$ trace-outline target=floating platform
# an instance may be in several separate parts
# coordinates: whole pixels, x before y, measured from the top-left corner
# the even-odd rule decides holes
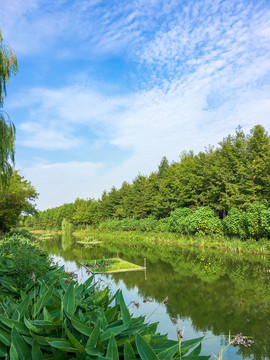
[[[143,267],[133,263],[124,260],[119,258],[110,258],[108,259],[84,260],[78,261],[79,263],[94,274],[105,274],[116,273],[132,271],[142,271],[146,270],[146,266]],[[102,262],[104,262],[104,266],[103,264]]]

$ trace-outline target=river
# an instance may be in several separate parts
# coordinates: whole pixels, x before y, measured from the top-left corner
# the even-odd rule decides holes
[[[202,355],[212,355],[211,360],[218,356],[219,352],[227,346],[229,341],[229,334],[234,335],[238,333],[249,336],[255,342],[249,347],[238,347],[230,346],[223,352],[223,360],[253,359],[260,360],[270,360],[270,257],[264,256],[230,253],[222,251],[173,246],[166,246],[149,249],[130,246],[123,247],[106,243],[86,246],[77,244],[75,237],[67,241],[60,236],[56,236],[51,239],[41,241],[41,246],[52,255],[53,261],[65,266],[67,271],[74,271],[78,276],[78,281],[85,281],[89,276],[85,270],[77,261],[103,258],[118,257],[143,266],[145,257],[147,267],[146,271],[127,272],[103,275],[94,275],[100,289],[107,285],[112,293],[121,288],[125,299],[132,313],[136,315],[145,314],[148,321],[159,322],[158,330],[162,333],[168,333],[170,339],[177,339],[176,326],[171,319],[176,319],[183,334],[184,340],[204,335],[205,339],[202,344]],[[140,307],[132,306],[132,301],[138,302]],[[168,296],[168,302],[164,304],[163,300]],[[153,301],[144,302],[145,298]]]

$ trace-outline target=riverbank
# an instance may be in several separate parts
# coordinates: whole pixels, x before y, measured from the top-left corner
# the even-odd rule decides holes
[[[236,238],[228,238],[216,235],[210,236],[189,236],[166,232],[151,232],[127,231],[110,231],[87,229],[89,230],[83,230],[75,231],[73,235],[81,237],[92,237],[96,240],[103,241],[113,241],[117,244],[126,245],[134,244],[147,246],[147,244],[151,245],[156,244],[161,244],[185,246],[190,246],[199,248],[222,249],[227,251],[240,253],[242,252],[261,255],[270,255],[270,241],[266,240],[257,241],[253,240],[248,240],[244,241]]]

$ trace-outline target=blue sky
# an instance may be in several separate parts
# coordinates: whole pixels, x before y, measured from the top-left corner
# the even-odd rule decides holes
[[[119,188],[124,180],[131,182],[139,172],[146,175],[155,170],[164,155],[171,161],[177,161],[182,151],[189,150],[199,151],[209,144],[214,145],[241,125],[246,133],[256,124],[262,124],[269,132],[270,122],[270,2],[266,0],[191,0],[185,1],[167,0],[106,1],[94,0],[10,0],[1,2],[0,14],[2,35],[14,50],[18,58],[19,72],[10,81],[4,107],[17,127],[16,154],[16,166],[40,193],[36,208],[41,210],[74,201],[78,197],[83,198],[100,197],[104,189],[109,190],[114,185]]]

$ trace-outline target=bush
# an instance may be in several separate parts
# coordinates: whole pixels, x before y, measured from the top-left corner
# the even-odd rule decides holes
[[[33,276],[37,279],[41,277],[46,274],[49,268],[50,264],[49,258],[47,254],[32,243],[27,238],[23,238],[16,235],[10,237],[6,236],[1,240],[0,253],[2,256],[9,260],[10,265],[8,275],[11,276],[14,282],[15,286],[19,288],[23,288],[29,279]]]
[[[187,231],[187,217],[191,214],[191,210],[188,208],[179,208],[177,209],[171,213],[169,220],[169,231],[171,232],[175,232],[186,233]]]
[[[206,206],[198,208],[195,212],[194,212],[189,215],[185,220],[185,229],[189,234],[204,235],[212,234],[217,233],[221,233],[222,231],[222,224],[221,220],[217,217],[216,217],[214,212],[210,207]]]

